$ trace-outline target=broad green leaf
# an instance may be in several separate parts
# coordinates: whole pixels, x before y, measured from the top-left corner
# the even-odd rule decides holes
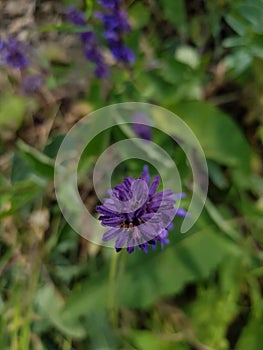
[[[170,109],[183,119],[196,135],[205,153],[206,157],[219,163],[237,168],[246,173],[250,171],[251,165],[251,153],[250,146],[239,128],[229,116],[214,106],[206,102],[200,101],[186,101],[177,104]],[[170,126],[171,131],[172,133],[172,126]]]
[[[82,324],[78,320],[63,319],[61,311],[64,305],[64,301],[58,292],[54,288],[50,283],[38,291],[37,298],[37,304],[40,309],[40,312],[42,316],[48,319],[51,323],[53,325],[65,334],[73,338],[82,338],[86,336],[86,331]]]

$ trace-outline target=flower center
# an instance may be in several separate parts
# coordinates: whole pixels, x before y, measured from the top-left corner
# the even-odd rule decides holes
[[[144,222],[141,219],[135,218],[132,221],[128,220],[128,219],[124,221],[120,224],[120,228],[121,227],[125,229],[128,229],[133,230],[134,228],[134,227],[138,226],[142,223]]]

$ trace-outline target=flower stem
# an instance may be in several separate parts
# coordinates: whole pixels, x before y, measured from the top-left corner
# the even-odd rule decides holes
[[[109,295],[108,300],[109,316],[110,320],[114,326],[117,326],[118,322],[118,310],[116,302],[116,286],[117,266],[117,262],[119,253],[116,253],[114,250],[111,259],[109,275]]]

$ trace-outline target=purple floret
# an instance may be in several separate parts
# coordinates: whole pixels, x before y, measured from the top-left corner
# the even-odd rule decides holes
[[[131,29],[128,19],[127,13],[120,8],[121,1],[100,1],[100,4],[106,9],[106,13],[101,13],[103,12],[96,13],[96,17],[101,20],[104,27],[104,37],[113,56],[116,60],[120,62],[133,63],[135,60],[135,55],[133,51],[124,45],[123,38],[124,34],[128,33]]]
[[[121,41],[109,40],[108,43],[110,49],[112,54],[117,61],[120,61],[129,63],[133,63],[135,60],[135,56],[133,51],[124,45],[123,44]]]
[[[24,43],[13,38],[9,38],[6,43],[2,42],[1,41],[0,47],[1,45],[1,60],[2,64],[7,65],[8,67],[8,65],[15,69],[21,69],[26,67],[29,65],[29,61],[27,57],[26,52],[27,47],[26,47],[25,43]]]
[[[136,246],[147,253],[149,244],[154,248],[158,241],[162,246],[169,243],[168,236],[168,230],[172,229],[172,221],[178,210],[174,208],[176,200],[179,196],[174,194],[171,190],[165,190],[160,192],[156,192],[160,182],[159,176],[155,176],[151,184],[148,168],[149,167],[145,166],[141,177],[137,179],[130,177],[124,179],[123,183],[115,186],[113,190],[108,191],[109,197],[104,200],[103,204],[96,207],[97,212],[101,214],[99,218],[103,226],[109,227],[109,230],[104,233],[102,240],[105,242],[115,239],[115,248],[118,253],[125,246],[128,253],[132,253]]]

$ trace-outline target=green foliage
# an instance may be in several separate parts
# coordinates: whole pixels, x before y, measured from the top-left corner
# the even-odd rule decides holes
[[[242,73],[252,65],[255,58],[263,59],[263,52],[262,48],[263,38],[262,22],[263,14],[263,4],[261,0],[251,1],[248,0],[243,2],[237,2],[233,7],[231,13],[226,15],[225,18],[227,22],[238,35],[226,38],[223,43],[224,47],[234,49],[232,53],[226,58],[227,65],[231,69],[233,74],[237,76]]]
[[[74,4],[69,0],[35,6],[36,18],[27,18],[25,23],[36,23],[43,48],[37,54],[44,67],[45,85],[37,92],[27,97],[21,87],[22,72],[1,66],[0,95],[0,350],[84,350],[88,349],[159,350],[261,350],[263,342],[262,262],[263,202],[262,156],[263,134],[262,104],[263,72],[263,0],[190,1],[178,0],[125,1],[132,28],[124,43],[136,53],[136,61],[132,67],[116,63],[104,45],[103,54],[111,69],[110,77],[99,80],[91,75],[93,65],[81,58],[78,37],[79,32],[90,30],[90,26],[83,28],[69,25],[62,15],[64,7]],[[138,251],[130,255],[95,245],[76,234],[63,217],[57,204],[53,183],[56,156],[65,135],[74,124],[88,113],[104,106],[129,101],[141,101],[162,106],[179,116],[192,130],[203,148],[208,163],[209,191],[203,212],[189,232],[180,235],[181,218],[175,218],[175,226],[169,235],[170,243],[162,249],[150,250],[148,254]],[[111,144],[135,136],[130,125],[119,125],[96,136],[84,151],[78,166],[79,190],[84,202],[96,216],[94,207],[98,202],[92,183],[93,170],[98,158]],[[187,196],[183,203],[186,207],[190,204],[193,181],[188,159],[183,151],[167,134],[189,141],[185,148],[190,151],[193,145],[178,125],[166,121],[160,111],[150,116],[154,126],[153,141],[169,154],[176,164]],[[144,163],[141,159],[130,159],[121,163],[114,171],[113,186],[127,176],[138,176]],[[151,160],[150,173],[155,175],[154,161],[160,161],[167,165],[161,155],[149,145],[134,143],[134,148],[143,149]],[[102,7],[92,0],[73,3],[85,12],[86,20],[97,23],[92,14]],[[64,205],[77,214],[79,207],[66,183],[61,192]],[[8,35],[18,27],[12,5],[7,5],[6,22]],[[34,29],[22,28],[21,37],[28,36],[35,43]],[[163,177],[168,178],[174,175],[167,170]],[[124,116],[115,115],[117,121],[124,120]],[[98,32],[98,37],[103,40],[103,33]]]

